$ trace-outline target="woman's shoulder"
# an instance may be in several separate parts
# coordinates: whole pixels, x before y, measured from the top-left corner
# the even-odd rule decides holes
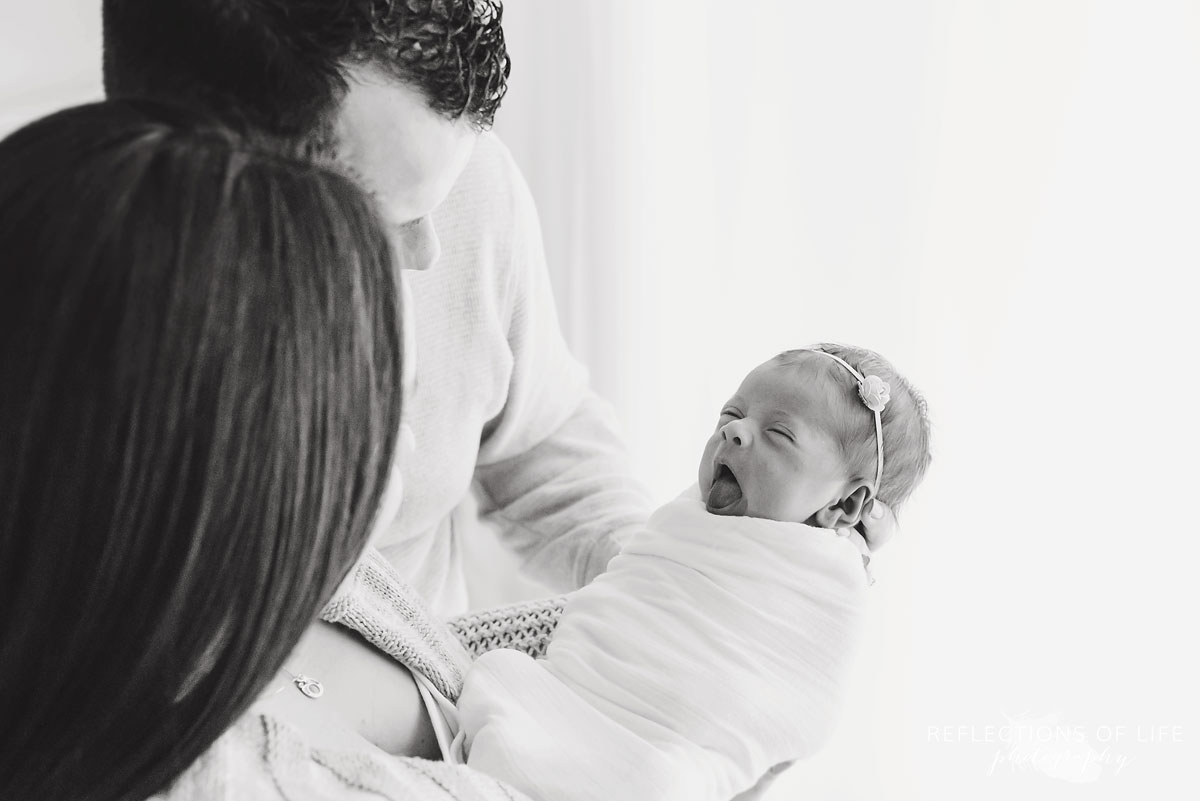
[[[250,798],[262,801],[351,801],[358,799],[387,799],[393,801],[462,799],[466,801],[519,800],[524,796],[479,772],[463,766],[414,758],[394,757],[366,751],[317,749],[308,744],[297,729],[271,716],[249,713],[232,727],[173,784],[150,801],[239,801]]]

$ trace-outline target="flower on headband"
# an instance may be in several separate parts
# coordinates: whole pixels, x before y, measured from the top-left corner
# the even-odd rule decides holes
[[[867,375],[859,385],[859,394],[866,406],[873,412],[882,412],[890,399],[890,385],[875,375]]]

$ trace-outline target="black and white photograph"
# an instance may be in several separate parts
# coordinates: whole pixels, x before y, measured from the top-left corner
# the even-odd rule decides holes
[[[1200,798],[1200,677],[1197,486],[1200,229],[1200,2],[1185,0],[0,0],[0,801],[1110,801]]]

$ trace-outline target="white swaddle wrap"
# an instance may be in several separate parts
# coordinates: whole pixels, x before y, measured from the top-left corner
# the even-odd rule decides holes
[[[544,659],[535,661],[516,651],[495,651],[482,655],[468,673],[458,704],[461,744],[469,763],[544,801],[637,799],[726,800],[753,785],[773,765],[813,753],[828,737],[856,642],[866,583],[862,559],[855,545],[835,532],[798,524],[708,514],[695,488],[653,514],[648,529],[632,540],[593,583],[571,595]]]

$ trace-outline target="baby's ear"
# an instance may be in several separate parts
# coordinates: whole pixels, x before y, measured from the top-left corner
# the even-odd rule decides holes
[[[851,528],[857,525],[862,518],[865,506],[871,499],[870,491],[867,485],[863,484],[856,487],[851,493],[819,511],[815,516],[819,527],[832,529]]]

